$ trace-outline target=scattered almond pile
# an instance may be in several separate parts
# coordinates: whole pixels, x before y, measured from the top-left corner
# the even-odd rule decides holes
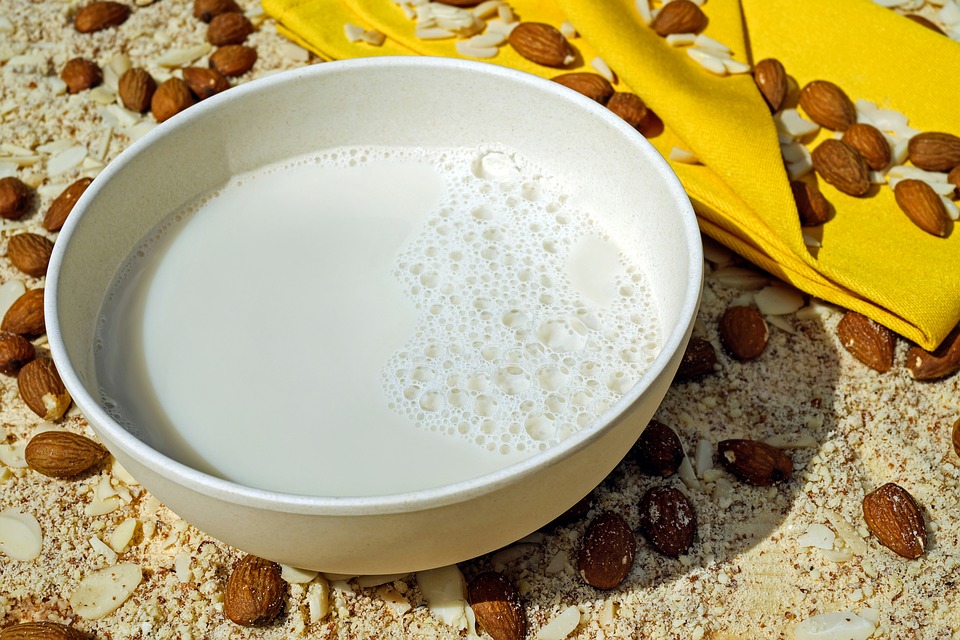
[[[960,603],[955,582],[960,560],[960,417],[957,413],[960,328],[934,353],[919,349],[865,318],[810,299],[707,240],[706,283],[698,324],[667,399],[634,448],[603,483],[556,521],[512,545],[461,565],[398,576],[343,576],[303,570],[252,557],[203,535],[166,509],[109,456],[71,403],[47,355],[42,315],[43,277],[51,248],[76,199],[109,160],[159,121],[231,85],[312,62],[307,53],[279,37],[254,2],[226,0],[65,3],[7,0],[0,13],[0,420],[0,639],[173,637],[458,638],[477,633],[497,640],[636,637],[665,638],[948,638],[960,628]],[[616,77],[598,62],[594,74],[561,70],[555,79],[612,108],[642,132],[656,121],[637,96],[616,90]],[[783,109],[785,71],[772,62],[757,65],[754,74],[782,129],[804,123]],[[859,101],[845,131],[868,116],[897,155],[880,121],[907,122]],[[846,141],[868,162],[880,139],[864,129]],[[523,24],[497,1],[480,20]],[[534,26],[534,39],[560,43],[553,31]],[[574,37],[571,25],[557,25],[561,38]],[[698,47],[695,24],[684,25]],[[905,172],[898,187],[918,177]]]

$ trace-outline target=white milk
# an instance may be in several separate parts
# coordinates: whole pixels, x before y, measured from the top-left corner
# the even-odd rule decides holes
[[[397,493],[469,479],[506,466],[557,443],[587,425],[637,381],[660,348],[657,314],[638,265],[624,257],[597,220],[572,208],[558,183],[507,150],[348,149],[333,150],[243,175],[162,223],[126,261],[104,305],[96,343],[99,382],[105,406],[122,424],[171,457],[218,476],[255,487],[298,494],[349,496]]]

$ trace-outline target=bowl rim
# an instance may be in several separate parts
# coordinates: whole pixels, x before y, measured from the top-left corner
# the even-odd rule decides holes
[[[676,174],[658,151],[630,125],[598,103],[559,84],[531,74],[488,63],[450,58],[404,56],[382,56],[329,62],[281,72],[236,87],[201,102],[153,129],[123,150],[98,176],[78,201],[57,238],[48,268],[44,303],[49,347],[61,378],[84,417],[101,438],[153,472],[166,477],[175,477],[177,484],[201,494],[232,503],[280,512],[319,515],[378,515],[434,509],[492,493],[522,480],[545,466],[558,464],[591,444],[613,425],[622,413],[641,398],[687,340],[696,317],[702,286],[702,246],[695,212]],[[681,322],[667,332],[660,352],[636,384],[588,426],[560,443],[496,471],[454,483],[395,494],[343,497],[303,495],[255,488],[199,471],[149,446],[112,419],[86,389],[70,361],[60,327],[59,302],[60,270],[75,230],[90,203],[131,158],[144,152],[156,141],[202,117],[225,102],[243,100],[246,95],[273,91],[280,86],[306,76],[361,72],[365,69],[385,67],[420,69],[450,69],[495,76],[560,96],[618,129],[636,145],[676,203],[683,233],[690,250],[685,292],[680,309]]]

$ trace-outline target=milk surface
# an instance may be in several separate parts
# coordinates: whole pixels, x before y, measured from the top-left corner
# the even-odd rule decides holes
[[[208,473],[251,486],[290,493],[336,496],[387,494],[432,487],[483,475],[541,451],[585,427],[634,384],[660,349],[657,313],[638,264],[624,256],[599,220],[570,206],[561,185],[507,149],[342,148],[242,175],[163,222],[126,260],[104,304],[96,342],[97,372],[104,404],[116,419],[165,454]]]

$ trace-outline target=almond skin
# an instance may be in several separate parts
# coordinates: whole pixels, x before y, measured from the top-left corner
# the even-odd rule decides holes
[[[931,171],[948,172],[960,165],[960,138],[952,134],[939,132],[925,132],[913,136],[908,143],[908,155],[911,162],[919,168]]]
[[[857,150],[842,140],[827,139],[815,148],[812,153],[813,166],[818,175],[841,192],[858,197],[864,195],[870,190],[869,173],[867,164]]]
[[[683,460],[683,449],[679,437],[669,426],[653,419],[643,431],[635,444],[631,449],[629,455],[637,464],[640,471],[647,475],[667,478],[675,473]]]
[[[53,243],[46,237],[31,233],[21,233],[9,238],[7,249],[7,256],[17,269],[31,276],[38,277],[45,275],[53,248]]]
[[[88,4],[77,11],[74,18],[74,25],[76,30],[81,33],[90,33],[121,25],[129,17],[131,10],[127,5],[111,1],[99,1]]]
[[[92,178],[82,178],[77,180],[67,187],[53,202],[45,214],[43,222],[43,226],[47,231],[54,232],[59,231],[62,227],[73,208],[76,202],[92,182]]]
[[[163,122],[196,103],[196,100],[185,81],[175,77],[167,80],[158,87],[151,100],[151,112],[158,123]]]
[[[254,30],[252,23],[242,13],[234,12],[227,12],[213,17],[209,24],[207,32],[207,41],[216,46],[235,44],[243,44],[247,38]]]
[[[696,518],[690,501],[680,490],[670,487],[653,487],[646,492],[640,501],[639,514],[639,529],[651,546],[662,554],[672,557],[678,557],[687,551],[693,544],[696,533]]]
[[[630,572],[634,562],[637,544],[635,535],[623,517],[614,512],[606,511],[599,515],[590,522],[585,530],[578,555],[578,570],[583,580],[588,584],[596,588],[605,590],[612,589],[621,584]]]
[[[29,622],[11,625],[0,630],[0,640],[88,640],[89,636],[80,630],[57,623],[43,621],[41,622]]]
[[[130,68],[120,77],[118,85],[118,93],[125,107],[139,113],[144,113],[150,109],[152,99],[157,87],[156,80],[143,68]]]
[[[802,88],[799,95],[799,103],[811,120],[822,126],[835,131],[844,131],[857,121],[856,111],[854,105],[845,92],[836,85],[828,81],[822,80],[816,80],[809,83]]]
[[[214,17],[223,13],[236,12],[241,12],[239,5],[233,0],[194,0],[193,13],[194,17],[208,24]]]
[[[257,53],[255,49],[245,45],[226,45],[217,49],[210,57],[210,66],[225,76],[230,77],[238,77],[248,72],[253,66],[257,59]]]
[[[923,555],[926,545],[926,532],[924,518],[919,506],[910,493],[895,483],[886,483],[864,497],[862,505],[864,519],[869,529],[878,539],[880,543],[904,558],[914,559]]]
[[[606,105],[609,100],[615,93],[615,89],[607,79],[595,73],[583,72],[560,74],[552,79],[554,81],[592,99],[601,104]]]
[[[17,379],[20,396],[30,409],[44,420],[55,421],[61,418],[71,404],[71,397],[63,384],[52,360],[48,358],[37,358],[23,366],[18,375]]]
[[[696,33],[702,30],[707,24],[707,17],[699,6],[689,0],[674,0],[668,4],[665,4],[650,25],[659,36],[663,37],[677,33]]]
[[[855,358],[872,369],[881,373],[890,370],[893,365],[896,341],[896,337],[890,330],[861,314],[853,311],[847,311],[841,319],[837,326],[837,335],[842,346]]]
[[[16,376],[24,365],[33,360],[37,354],[33,344],[22,336],[7,332],[0,332],[0,373],[10,376]]]
[[[712,343],[701,337],[691,337],[688,343],[674,379],[676,381],[683,381],[695,379],[715,372],[717,363],[716,351]]]
[[[0,322],[0,331],[5,331],[31,338],[39,337],[45,333],[44,300],[44,288],[38,288],[27,291],[14,301]]]
[[[468,601],[475,614],[478,627],[496,640],[521,640],[526,637],[527,621],[519,592],[512,582],[498,572],[484,572],[475,577],[468,583]]]
[[[859,152],[869,168],[875,171],[880,171],[889,165],[891,157],[891,151],[890,146],[883,134],[876,128],[868,124],[853,123],[844,133],[841,139],[849,144]]]
[[[954,451],[959,458],[960,456],[960,418],[954,424],[953,428],[952,437],[952,442]]]
[[[28,186],[15,176],[0,178],[0,218],[16,220],[20,218],[29,211],[32,201],[32,192]]]
[[[203,100],[227,89],[231,86],[225,77],[219,72],[214,69],[198,67],[187,67],[182,70],[184,80],[194,94],[199,100]]]
[[[101,84],[103,78],[102,71],[98,65],[92,61],[87,59],[78,57],[72,59],[67,62],[61,71],[60,77],[67,86],[68,94],[74,94],[92,88]]]
[[[906,179],[898,182],[894,189],[895,198],[899,207],[915,225],[925,232],[938,237],[946,237],[951,232],[952,222],[940,197],[929,185],[922,181],[913,179]]]
[[[108,456],[107,450],[96,442],[79,434],[65,431],[46,431],[38,434],[29,441],[24,452],[25,459],[30,468],[46,476],[60,478],[70,478],[85,472],[101,462]]]
[[[559,30],[548,24],[535,22],[522,22],[511,31],[508,39],[509,43],[519,55],[535,63],[550,67],[562,67],[573,61],[574,52],[566,39]]]
[[[279,564],[248,554],[238,562],[229,576],[224,595],[223,612],[231,621],[244,626],[258,626],[266,624],[273,620],[283,609],[287,585],[281,576],[281,570]]]
[[[908,351],[906,358],[906,366],[911,376],[916,380],[929,381],[941,379],[952,375],[960,371],[960,325],[957,325],[933,352],[927,351],[916,345],[912,346]]]
[[[815,183],[795,180],[790,182],[791,191],[797,207],[801,225],[805,227],[821,225],[828,221],[833,213],[833,207],[819,189]]]
[[[789,456],[779,449],[760,441],[745,439],[722,440],[718,445],[719,459],[726,469],[743,482],[757,486],[768,486],[786,479],[792,474],[793,466]]]
[[[778,111],[782,106],[788,91],[788,84],[787,75],[782,63],[775,59],[770,58],[759,61],[754,67],[753,74],[754,80],[772,113]]]
[[[721,342],[726,350],[736,359],[742,361],[752,360],[760,356],[766,347],[768,336],[768,330],[765,320],[756,308],[743,306],[733,306],[726,310],[720,320],[719,325]]]
[[[616,92],[610,98],[607,103],[607,108],[633,127],[637,129],[641,129],[646,121],[649,113],[647,108],[643,100],[634,94],[626,92]]]

